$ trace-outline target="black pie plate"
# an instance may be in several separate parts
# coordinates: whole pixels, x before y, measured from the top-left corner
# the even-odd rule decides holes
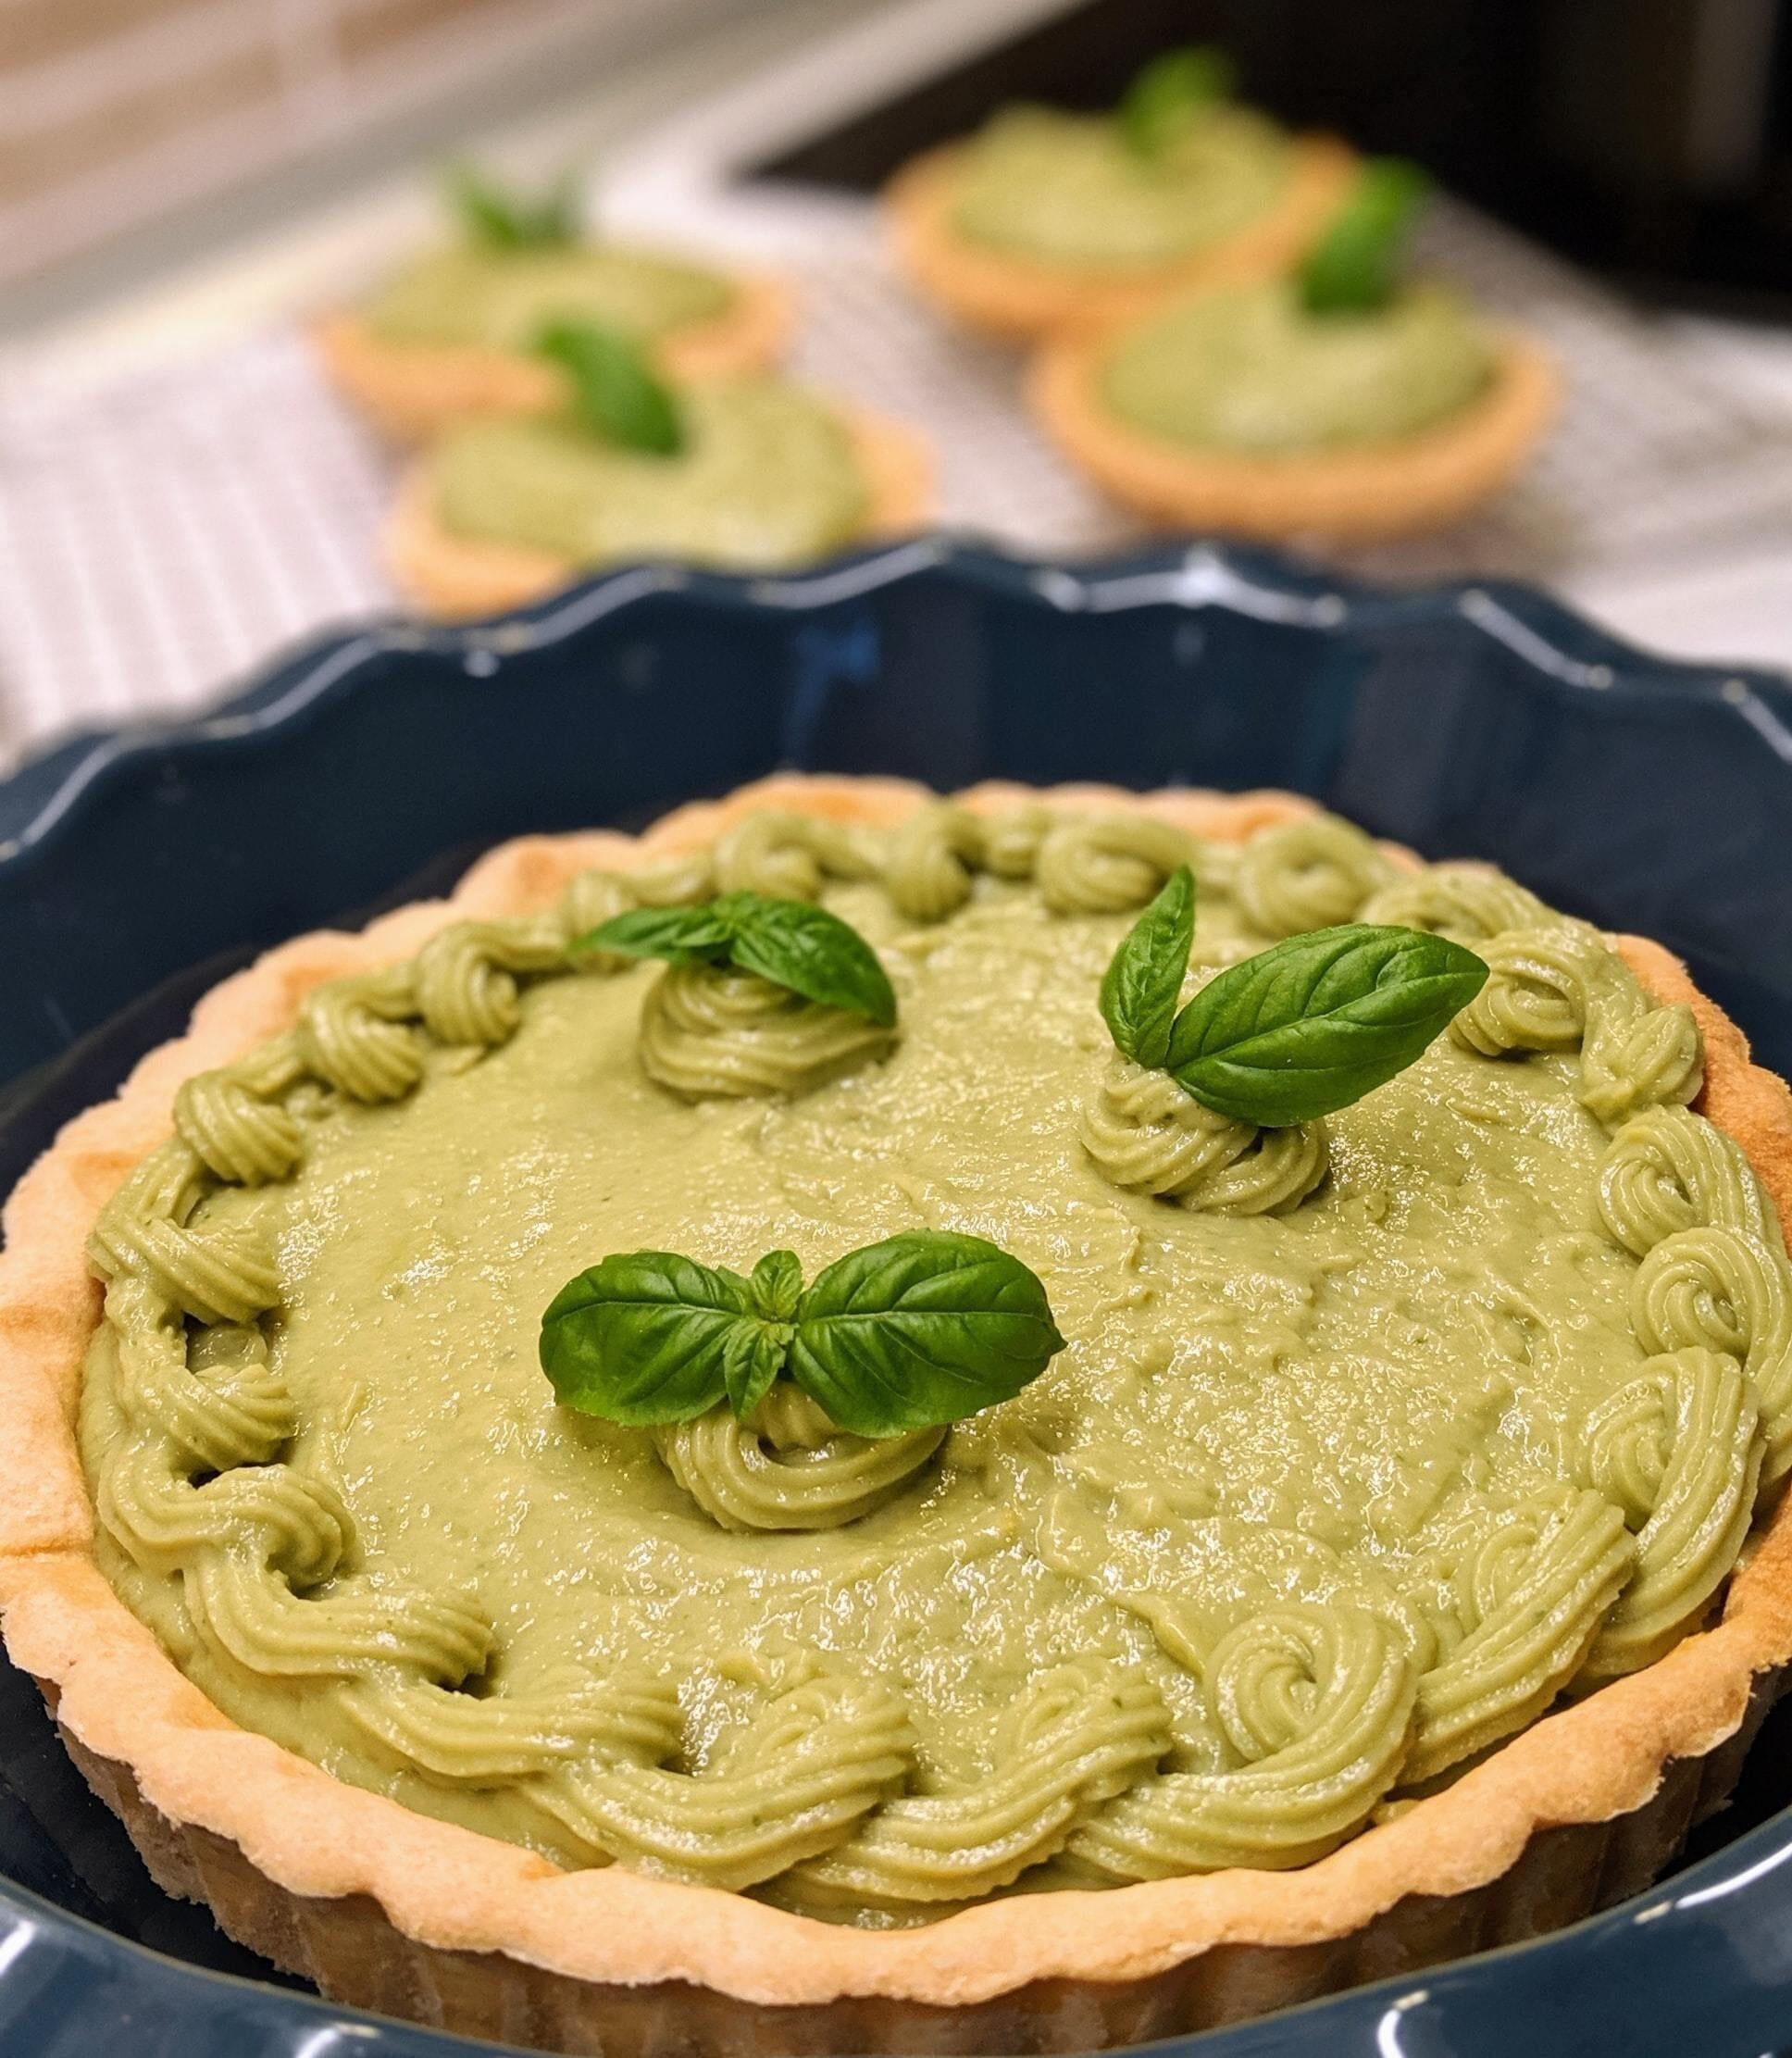
[[[0,784],[0,1192],[75,1112],[112,1091],[139,1054],[178,1031],[195,996],[265,945],[445,885],[479,851],[511,834],[605,823],[637,827],[679,800],[719,792],[778,767],[903,774],[946,789],[986,777],[1298,789],[1428,855],[1491,858],[1566,909],[1666,942],[1748,1032],[1763,1063],[1792,1073],[1792,681],[1647,657],[1527,589],[1487,585],[1394,594],[1339,585],[1259,552],[1167,548],[1088,568],[1023,563],[934,538],[784,580],[734,580],[667,568],[621,572],[507,623],[450,630],[380,626],[306,649],[203,721],[78,739]],[[1566,1932],[1160,2049],[1209,2058],[1574,2058],[1620,2049],[1634,2058],[1753,2058],[1792,2044],[1791,1720],[1772,1717],[1735,1804],[1661,1887]],[[61,1752],[31,1684],[0,1665],[0,2052],[7,2058],[330,2058],[467,2052],[462,2041],[328,2006],[220,1937],[205,1912],[167,1900]]]

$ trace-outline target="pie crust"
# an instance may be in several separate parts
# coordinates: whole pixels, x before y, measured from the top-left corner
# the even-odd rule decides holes
[[[576,563],[531,547],[454,535],[439,521],[434,511],[428,456],[418,458],[402,480],[383,532],[382,550],[388,572],[403,597],[421,612],[443,620],[503,614],[540,600],[586,575]],[[867,543],[901,537],[925,526],[931,513],[934,467],[931,450],[917,433],[900,422],[855,409],[845,417],[855,458],[867,481],[867,502],[857,541]]]
[[[554,368],[519,353],[473,345],[395,344],[380,340],[358,315],[340,311],[313,324],[310,340],[328,378],[383,435],[399,443],[425,443],[461,419],[481,415],[536,413],[554,405],[562,389]],[[675,380],[748,375],[771,370],[784,355],[796,324],[796,294],[784,281],[761,275],[734,276],[729,306],[709,319],[684,325],[661,339],[653,355],[661,372]]]
[[[1374,541],[1447,526],[1503,487],[1526,462],[1559,410],[1561,380],[1552,358],[1532,340],[1512,333],[1500,337],[1490,386],[1474,405],[1417,433],[1391,442],[1335,451],[1274,456],[1194,449],[1156,438],[1124,422],[1101,402],[1100,369],[1113,330],[1062,337],[1045,345],[1029,370],[1029,396],[1036,417],[1066,456],[1115,500],[1158,525],[1224,532],[1273,541],[1311,534],[1349,542]]]
[[[72,1120],[8,1203],[0,1285],[0,1601],[10,1657],[38,1679],[81,1770],[120,1816],[163,1887],[207,1902],[227,1931],[341,1999],[447,2027],[570,2052],[689,2052],[1084,2050],[1203,2027],[1558,1927],[1645,1886],[1675,1853],[1691,1824],[1723,1802],[1792,1653],[1792,1517],[1782,1500],[1730,1584],[1721,1620],[1659,1661],[1542,1718],[1455,1782],[1294,1873],[1236,1870],[1083,1893],[1065,1890],[987,1902],[920,1929],[878,1932],[821,1924],[737,1895],[609,1867],[575,1871],[356,1788],[229,1721],[179,1670],[114,1592],[93,1558],[93,1516],[71,1426],[99,1298],[82,1250],[89,1228],[127,1169],[168,1135],[176,1085],[286,1029],[301,998],[321,981],[408,957],[448,919],[543,908],[585,867],[623,867],[707,842],[743,812],[771,806],[876,824],[899,821],[927,796],[898,780],[780,778],[674,814],[637,841],[608,832],[525,839],[495,850],[443,901],[401,908],[359,934],[317,932],[278,948],[203,1000],[185,1036],[147,1054],[116,1099]],[[1792,1212],[1792,1092],[1749,1062],[1743,1036],[1658,945],[1624,938],[1622,954],[1656,998],[1688,1002],[1704,1035],[1707,1079],[1698,1105],[1742,1144],[1783,1214]],[[1056,806],[1139,809],[1208,838],[1231,839],[1313,810],[1295,796],[989,786],[964,797],[979,811],[1039,797]]]
[[[888,212],[898,257],[922,293],[969,327],[1009,340],[1027,341],[1086,324],[1138,315],[1175,291],[1261,280],[1282,272],[1297,259],[1339,205],[1359,162],[1348,145],[1319,135],[1297,140],[1288,189],[1276,206],[1230,237],[1158,266],[1102,267],[1048,264],[970,242],[956,233],[950,218],[963,143],[942,145],[911,161],[885,190]]]

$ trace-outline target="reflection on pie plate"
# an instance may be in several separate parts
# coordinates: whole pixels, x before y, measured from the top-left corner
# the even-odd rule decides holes
[[[382,549],[388,571],[403,598],[424,614],[440,619],[465,619],[506,613],[548,597],[595,569],[531,546],[455,534],[442,524],[435,511],[429,457],[417,459],[403,480],[385,527]],[[866,482],[866,501],[854,547],[900,539],[926,526],[932,510],[934,468],[932,450],[910,426],[859,408],[844,415],[852,453]]]
[[[1792,1208],[1792,1100],[1672,957],[1650,942],[1562,928],[1516,886],[1473,866],[1423,869],[1288,795],[979,787],[948,809],[896,780],[787,778],[677,812],[637,841],[606,832],[517,841],[481,861],[448,901],[404,907],[359,934],[317,933],[280,947],[204,1000],[186,1036],[148,1054],[114,1101],[77,1117],[12,1197],[0,1270],[0,1601],[10,1657],[41,1683],[71,1752],[169,1891],[206,1901],[229,1933],[344,2000],[454,2029],[573,2052],[1082,2050],[1205,2027],[1560,1926],[1646,1885],[1727,1791],[1792,1651],[1792,1525],[1768,1492],[1734,1574],[1667,1634],[1665,1655],[1625,1670],[1624,1637],[1643,1630],[1603,1590],[1587,1618],[1595,1685],[1485,1750],[1393,1792],[1322,1857],[1284,1871],[1240,1865],[1116,1885],[1072,1874],[915,1923],[875,1927],[794,1912],[775,1877],[742,1893],[616,1864],[555,1862],[543,1845],[446,1818],[487,1804],[479,1777],[425,1812],[381,1792],[378,1760],[346,1765],[357,1786],[229,1717],[116,1591],[76,1422],[102,1309],[87,1251],[113,1280],[136,1369],[107,1389],[146,1435],[106,1447],[97,1472],[106,1529],[137,1540],[140,1596],[180,1591],[153,1565],[202,1574],[180,1520],[211,1489],[275,1528],[203,1559],[206,1619],[222,1635],[233,1594],[274,1595],[279,1645],[304,1690],[389,1709],[411,1661],[396,1601],[388,1646],[366,1587],[346,1615],[362,1654],[320,1685],[305,1643],[301,1530],[267,1497],[291,1471],[218,1454],[156,1479],[161,1416],[201,1390],[268,1397],[228,1350],[194,1355],[138,1289],[166,1279],[239,1352],[280,1288],[253,1278],[254,1187],[183,1241],[181,1204],[106,1206],[171,1133],[276,1183],[300,1124],[330,1118],[319,1078],[429,1055],[429,1093],[470,1091],[516,1029],[518,985],[616,900],[616,874],[664,898],[728,881],[799,893],[881,857],[855,908],[888,891],[903,916],[878,938],[913,991],[955,908],[1013,905],[1036,947],[1024,977],[1049,984],[1053,916],[1091,964],[1191,836],[1204,895],[1242,905],[1259,936],[1350,917],[1449,920],[1494,962],[1506,1017],[1551,1050],[1549,1078],[1607,1100],[1612,1209],[1660,1294],[1636,1320],[1654,1374],[1594,1471],[1610,1494],[1730,1493],[1746,1523],[1758,1466],[1777,1482],[1788,1453],[1786,1261],[1771,1207]],[[1201,1523],[1162,1478],[1150,1493],[1086,1471],[1115,1553]],[[1324,1696],[1283,1669],[1258,1708],[1267,1777],[1320,1721]],[[1638,1506],[1600,1534],[1659,1585],[1687,1551]],[[1167,1678],[1182,1619],[1157,1596],[1151,1628],[1116,1586],[1115,1633]],[[1685,1487],[1713,1428],[1687,1396],[1724,1389],[1738,1471]],[[1339,1120],[1332,1179],[1352,1192],[1374,1136]],[[504,1667],[484,1698],[443,1694],[444,1720],[503,1721]],[[1387,1534],[1424,1522],[1425,1482],[1395,1479]],[[1477,1121],[1470,1058],[1449,1056],[1452,1122]],[[442,1518],[445,1555],[482,1500],[472,1473]],[[1135,1196],[1092,1217],[1091,1243],[1165,1202]],[[1562,1248],[1602,1278],[1621,1260],[1591,1229]],[[1072,1810],[1078,1833],[1127,1796],[1108,1786]],[[1056,1041],[1070,1070],[1104,1062],[1079,1029]],[[399,1106],[355,1120],[363,1138],[404,1118],[404,1081],[386,1078]],[[1571,1091],[1533,1140],[1581,1133]],[[951,1216],[956,1203],[915,1175],[914,1205]],[[1529,970],[1559,947],[1570,969],[1556,985]],[[1083,1292],[1068,1257],[1050,1281],[1075,1305]],[[1145,1765],[1126,1776],[1140,1788],[1176,1776]],[[332,1491],[354,1503],[369,1480],[345,1474]],[[652,1775],[700,1787],[701,1764]],[[733,1114],[716,1135],[748,1134],[758,1116]],[[724,1540],[751,1566],[761,1538]],[[1585,1001],[1576,1038],[1556,1004]],[[1174,1219],[1204,1204],[1191,1179]]]

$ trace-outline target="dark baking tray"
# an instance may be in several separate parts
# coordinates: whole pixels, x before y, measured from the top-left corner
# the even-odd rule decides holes
[[[1026,563],[934,538],[784,580],[736,580],[661,568],[604,579],[517,621],[447,631],[377,626],[305,651],[202,722],[77,740],[0,784],[0,1191],[73,1112],[108,1091],[224,970],[282,937],[445,885],[474,854],[509,834],[605,822],[637,826],[669,805],[784,766],[904,774],[946,788],[984,777],[1298,788],[1428,854],[1490,857],[1575,913],[1654,934],[1682,952],[1775,1067],[1792,1072],[1792,682],[1755,671],[1685,666],[1632,651],[1534,592],[1497,585],[1394,594],[1343,585],[1259,552],[1169,547],[1090,568]],[[1664,1887],[1566,1933],[1186,2042],[1202,2057],[1583,2058],[1587,2051],[1749,2058],[1792,2044],[1792,1836],[1791,1722],[1771,1719],[1736,1805]],[[204,1914],[164,1898],[59,1750],[29,1683],[0,1668],[0,2054],[48,2058],[114,2049],[133,2058],[340,2058],[347,2052],[448,2055],[466,2043],[325,2006],[220,1938]]]

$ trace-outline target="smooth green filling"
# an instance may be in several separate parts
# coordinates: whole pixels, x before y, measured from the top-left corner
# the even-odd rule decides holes
[[[1122,268],[1160,265],[1219,242],[1252,222],[1278,203],[1291,173],[1292,146],[1273,121],[1244,108],[1215,108],[1190,124],[1187,135],[1151,158],[1127,147],[1113,119],[1027,106],[1003,111],[964,147],[952,218],[957,231],[971,241],[1047,263]]]
[[[642,1010],[677,973],[566,954],[630,889],[592,874],[550,916],[445,929],[414,965],[319,990],[292,1036],[182,1091],[175,1138],[134,1173],[95,1232],[108,1314],[90,1353],[80,1422],[108,1576],[189,1675],[230,1715],[356,1783],[574,1865],[619,1861],[861,1922],[913,1921],[996,1890],[1305,1862],[1362,1826],[1389,1789],[1423,1785],[1534,1718],[1563,1687],[1648,1664],[1699,1616],[1742,1544],[1761,1466],[1792,1463],[1792,1289],[1773,1215],[1735,1144],[1683,1106],[1700,1077],[1691,1015],[1652,1005],[1601,940],[1488,874],[1395,875],[1368,840],[1332,823],[1268,830],[1242,854],[1201,851],[1196,976],[1266,937],[1351,915],[1454,926],[1494,967],[1485,993],[1409,1072],[1321,1126],[1270,1133],[1138,1108],[1095,1005],[1112,948],[1181,847],[1175,831],[1136,817],[1051,830],[1025,814],[985,833],[961,817],[921,818],[877,851],[835,831],[749,821],[716,857],[716,877],[788,890],[831,869],[822,897],[879,948],[899,996],[898,1039],[843,1053],[824,1025],[739,1008],[727,972],[646,1057]],[[806,1270],[908,1229],[965,1230],[998,1241],[1042,1278],[1069,1346],[1023,1395],[944,1433],[861,1444],[778,1389],[751,1432],[722,1410],[675,1430],[630,1431],[559,1408],[536,1360],[541,1311],[566,1279],[610,1252],[661,1247],[740,1268],[786,1245]],[[710,892],[707,867],[657,893]],[[741,1073],[769,1034],[770,1072]]]
[[[768,381],[739,380],[691,387],[679,397],[687,445],[670,457],[609,445],[573,418],[494,418],[469,423],[450,434],[432,458],[436,511],[443,527],[463,537],[526,545],[591,567],[642,555],[670,555],[724,566],[755,568],[801,564],[851,542],[863,522],[867,490],[847,431],[836,413],[800,391]]]
[[[548,246],[500,251],[462,244],[429,253],[403,268],[375,293],[362,311],[368,327],[382,342],[404,345],[475,346],[526,352],[550,319],[597,323],[644,342],[722,316],[733,296],[728,281],[709,270],[648,253],[612,246]]]
[[[1131,331],[1114,345],[1101,368],[1101,394],[1115,416],[1155,438],[1192,446],[1272,455],[1376,443],[1410,435],[1460,412],[1485,392],[1493,363],[1491,344],[1465,302],[1444,286],[1423,283],[1405,288],[1388,307],[1365,314],[1310,314],[1290,282],[1215,291],[1183,302]]]

